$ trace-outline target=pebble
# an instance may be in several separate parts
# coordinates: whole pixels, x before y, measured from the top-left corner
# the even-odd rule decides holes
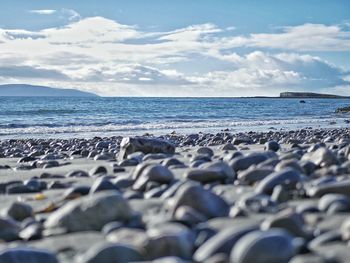
[[[231,253],[231,262],[240,263],[249,263],[253,262],[258,263],[278,263],[287,262],[293,257],[294,253],[293,240],[291,236],[287,233],[283,231],[279,230],[271,230],[269,231],[254,231],[247,234],[238,240]]]
[[[6,249],[0,252],[0,262],[7,263],[24,263],[22,262],[31,263],[57,263],[59,262],[56,256],[52,253],[48,251],[44,250],[26,247],[19,247],[15,248],[12,248]]]
[[[143,257],[142,254],[133,247],[129,245],[121,244],[110,244],[97,244],[92,247],[85,253],[81,255],[77,256],[76,263],[122,263],[142,261]]]
[[[95,230],[100,231],[105,224],[117,220],[125,221],[130,219],[133,214],[127,202],[121,195],[114,191],[103,191],[92,195],[71,201],[50,215],[45,222],[45,227],[48,228],[63,227],[69,232]]]
[[[22,221],[27,218],[32,217],[33,217],[34,213],[32,207],[28,204],[21,202],[15,201],[17,202],[13,202],[10,206],[3,209],[2,211],[2,215],[10,217],[18,221]]]
[[[159,153],[174,154],[175,150],[175,145],[167,141],[158,139],[153,139],[138,137],[126,137],[121,141],[120,148],[121,146],[120,151],[118,157],[120,161],[127,157],[130,154],[138,151],[146,154],[149,153]]]
[[[204,187],[193,185],[183,185],[178,189],[174,198],[174,202],[173,206],[174,212],[178,208],[182,206],[188,206],[192,208],[198,212],[209,218],[224,216],[227,216],[229,212],[229,206],[224,199],[210,191],[203,188]]]
[[[256,192],[259,193],[271,193],[274,187],[278,185],[284,184],[287,185],[292,188],[295,187],[296,184],[301,181],[301,177],[299,173],[299,172],[294,169],[290,168],[288,168],[281,171],[272,173],[260,181],[256,187]]]
[[[185,172],[184,177],[189,179],[203,183],[207,183],[215,181],[220,181],[222,182],[229,178],[233,180],[235,179],[235,173],[231,167],[227,164],[225,162],[217,161],[215,162],[210,162],[201,164],[198,168],[194,168],[189,170],[190,171]]]

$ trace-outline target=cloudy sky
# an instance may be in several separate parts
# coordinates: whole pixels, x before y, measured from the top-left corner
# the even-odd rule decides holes
[[[27,83],[85,90],[106,96],[232,96],[277,95],[282,91],[311,91],[350,95],[350,0],[286,0],[282,1],[268,0],[146,0],[56,0],[0,0],[0,84],[11,83]]]

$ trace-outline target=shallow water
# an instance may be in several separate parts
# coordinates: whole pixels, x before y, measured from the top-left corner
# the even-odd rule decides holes
[[[350,114],[339,114],[335,113],[336,108],[350,105],[350,99],[307,99],[305,104],[299,103],[300,99],[244,98],[110,98],[95,97],[89,98],[82,98],[28,97],[0,97],[0,138],[57,137],[83,137],[121,135],[132,135],[141,134],[146,132],[158,134],[174,131],[186,133],[204,131],[216,132],[228,128],[234,132],[254,130],[283,129],[295,129],[309,127],[350,127],[344,120],[350,120]]]

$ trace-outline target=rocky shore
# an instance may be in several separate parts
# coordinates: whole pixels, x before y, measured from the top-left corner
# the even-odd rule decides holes
[[[268,263],[350,262],[349,242],[350,238],[350,129],[306,129],[294,131],[270,131],[265,133],[255,132],[232,134],[227,130],[214,135],[203,133],[184,135],[174,133],[156,137],[149,135],[131,138],[118,137],[83,139],[40,139],[0,140],[0,190],[1,194],[0,227],[0,263],[46,263],[67,262],[96,263],[145,262]]]

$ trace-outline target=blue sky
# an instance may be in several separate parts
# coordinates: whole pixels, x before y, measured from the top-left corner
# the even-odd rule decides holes
[[[324,92],[350,95],[350,2],[345,0],[324,1],[304,0],[285,1],[181,0],[176,1],[156,0],[130,0],[126,1],[108,0],[63,0],[59,1],[41,0],[1,0],[0,5],[0,83],[25,83],[77,88],[108,96],[222,96],[276,95],[285,90]]]

